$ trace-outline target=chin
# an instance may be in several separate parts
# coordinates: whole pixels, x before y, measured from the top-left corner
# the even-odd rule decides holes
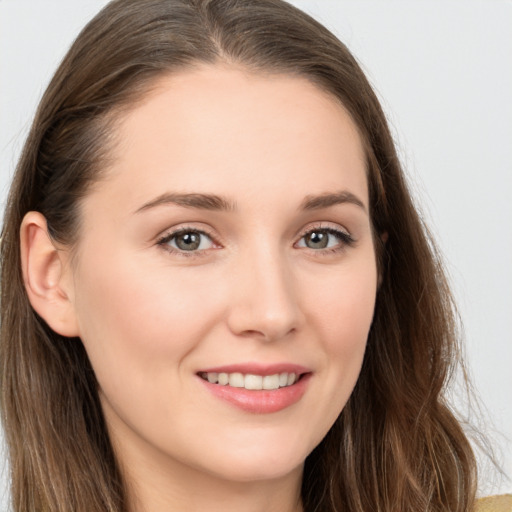
[[[243,464],[237,464],[230,467],[223,467],[221,473],[217,467],[214,474],[220,478],[227,481],[242,483],[255,482],[259,482],[283,479],[297,472],[302,472],[304,462],[303,460],[298,463],[292,464],[288,461],[280,464],[275,464],[268,462],[256,465],[252,464],[247,461]]]
[[[243,483],[243,482],[273,480],[283,478],[295,472],[301,472],[305,459],[309,452],[296,446],[284,447],[276,443],[268,449],[256,439],[250,449],[241,449],[225,450],[222,455],[210,453],[210,460],[216,460],[215,466],[211,468],[211,472],[226,480]]]

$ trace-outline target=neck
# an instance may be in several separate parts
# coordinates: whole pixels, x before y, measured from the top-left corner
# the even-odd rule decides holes
[[[247,482],[233,482],[186,467],[177,468],[173,462],[174,468],[163,471],[155,466],[149,467],[144,465],[132,466],[129,471],[124,471],[125,480],[127,484],[129,508],[129,512],[168,512],[172,511],[189,512],[197,512],[207,510],[211,512],[276,512],[302,512],[301,493],[302,467],[296,469],[287,475],[277,478]]]

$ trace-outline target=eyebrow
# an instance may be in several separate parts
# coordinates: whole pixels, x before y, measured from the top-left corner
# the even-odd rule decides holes
[[[193,193],[165,193],[146,203],[136,210],[135,213],[139,213],[162,205],[172,204],[188,208],[191,208],[214,211],[235,211],[237,207],[235,202],[221,196],[213,194]],[[366,208],[363,202],[356,196],[352,193],[347,191],[306,196],[299,207],[299,210],[310,211],[318,210],[330,207],[335,205],[347,203],[356,205],[366,212]]]
[[[150,201],[139,208],[135,213],[138,213],[161,205],[172,204],[189,208],[217,211],[232,211],[236,209],[236,204],[223,197],[213,194],[191,193],[182,194],[176,193],[165,193]]]
[[[347,191],[342,191],[334,193],[327,193],[319,195],[315,195],[307,196],[303,201],[298,209],[307,210],[317,210],[327,208],[335,205],[347,203],[358,206],[366,212],[366,208],[362,200],[352,193]]]

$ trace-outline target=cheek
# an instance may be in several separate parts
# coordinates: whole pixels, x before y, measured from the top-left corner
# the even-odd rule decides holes
[[[322,327],[323,337],[332,352],[343,351],[350,351],[361,345],[365,346],[367,337],[373,317],[377,286],[377,272],[373,252],[368,251],[364,258],[359,258],[349,262],[344,266],[335,271],[331,269],[329,279],[318,280],[319,284],[309,283],[308,290],[315,290],[310,299],[312,306],[311,310],[316,316],[316,324]]]
[[[102,261],[95,261],[94,257],[88,258],[81,268],[78,276],[79,292],[76,303],[81,336],[100,383],[117,381],[117,385],[122,386],[127,374],[131,376],[129,380],[142,382],[144,375],[157,376],[170,362],[179,365],[183,357],[198,344],[208,331],[216,316],[216,298],[199,278],[191,279],[191,272],[170,272],[163,257],[161,266],[147,263],[142,257],[125,257],[104,251]]]
[[[358,379],[366,347],[368,335],[373,318],[376,293],[377,273],[373,257],[370,255],[366,261],[359,261],[352,265],[348,265],[335,274],[330,284],[323,289],[310,287],[316,291],[311,297],[311,312],[310,323],[314,325],[322,343],[323,366],[327,369],[325,376],[326,393],[318,397],[319,405],[325,411],[324,422],[330,427],[345,405]]]

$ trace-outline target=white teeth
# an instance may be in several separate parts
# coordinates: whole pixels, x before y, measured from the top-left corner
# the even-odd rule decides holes
[[[229,374],[229,385],[232,387],[236,387],[240,388],[244,387],[244,378],[243,374],[239,373],[233,373]]]
[[[249,374],[245,376],[244,385],[245,388],[251,390],[261,390],[263,386],[263,382],[264,378],[261,376]]]
[[[263,380],[262,385],[263,389],[268,390],[278,389],[279,387],[279,374],[274,374],[276,375],[271,375],[263,377],[262,382]]]
[[[238,372],[232,373],[224,373],[210,372],[201,374],[202,378],[213,384],[228,385],[232,387],[243,388],[250,390],[273,390],[293,385],[297,382],[298,376],[294,373],[283,373],[264,376],[252,374],[243,374]]]

